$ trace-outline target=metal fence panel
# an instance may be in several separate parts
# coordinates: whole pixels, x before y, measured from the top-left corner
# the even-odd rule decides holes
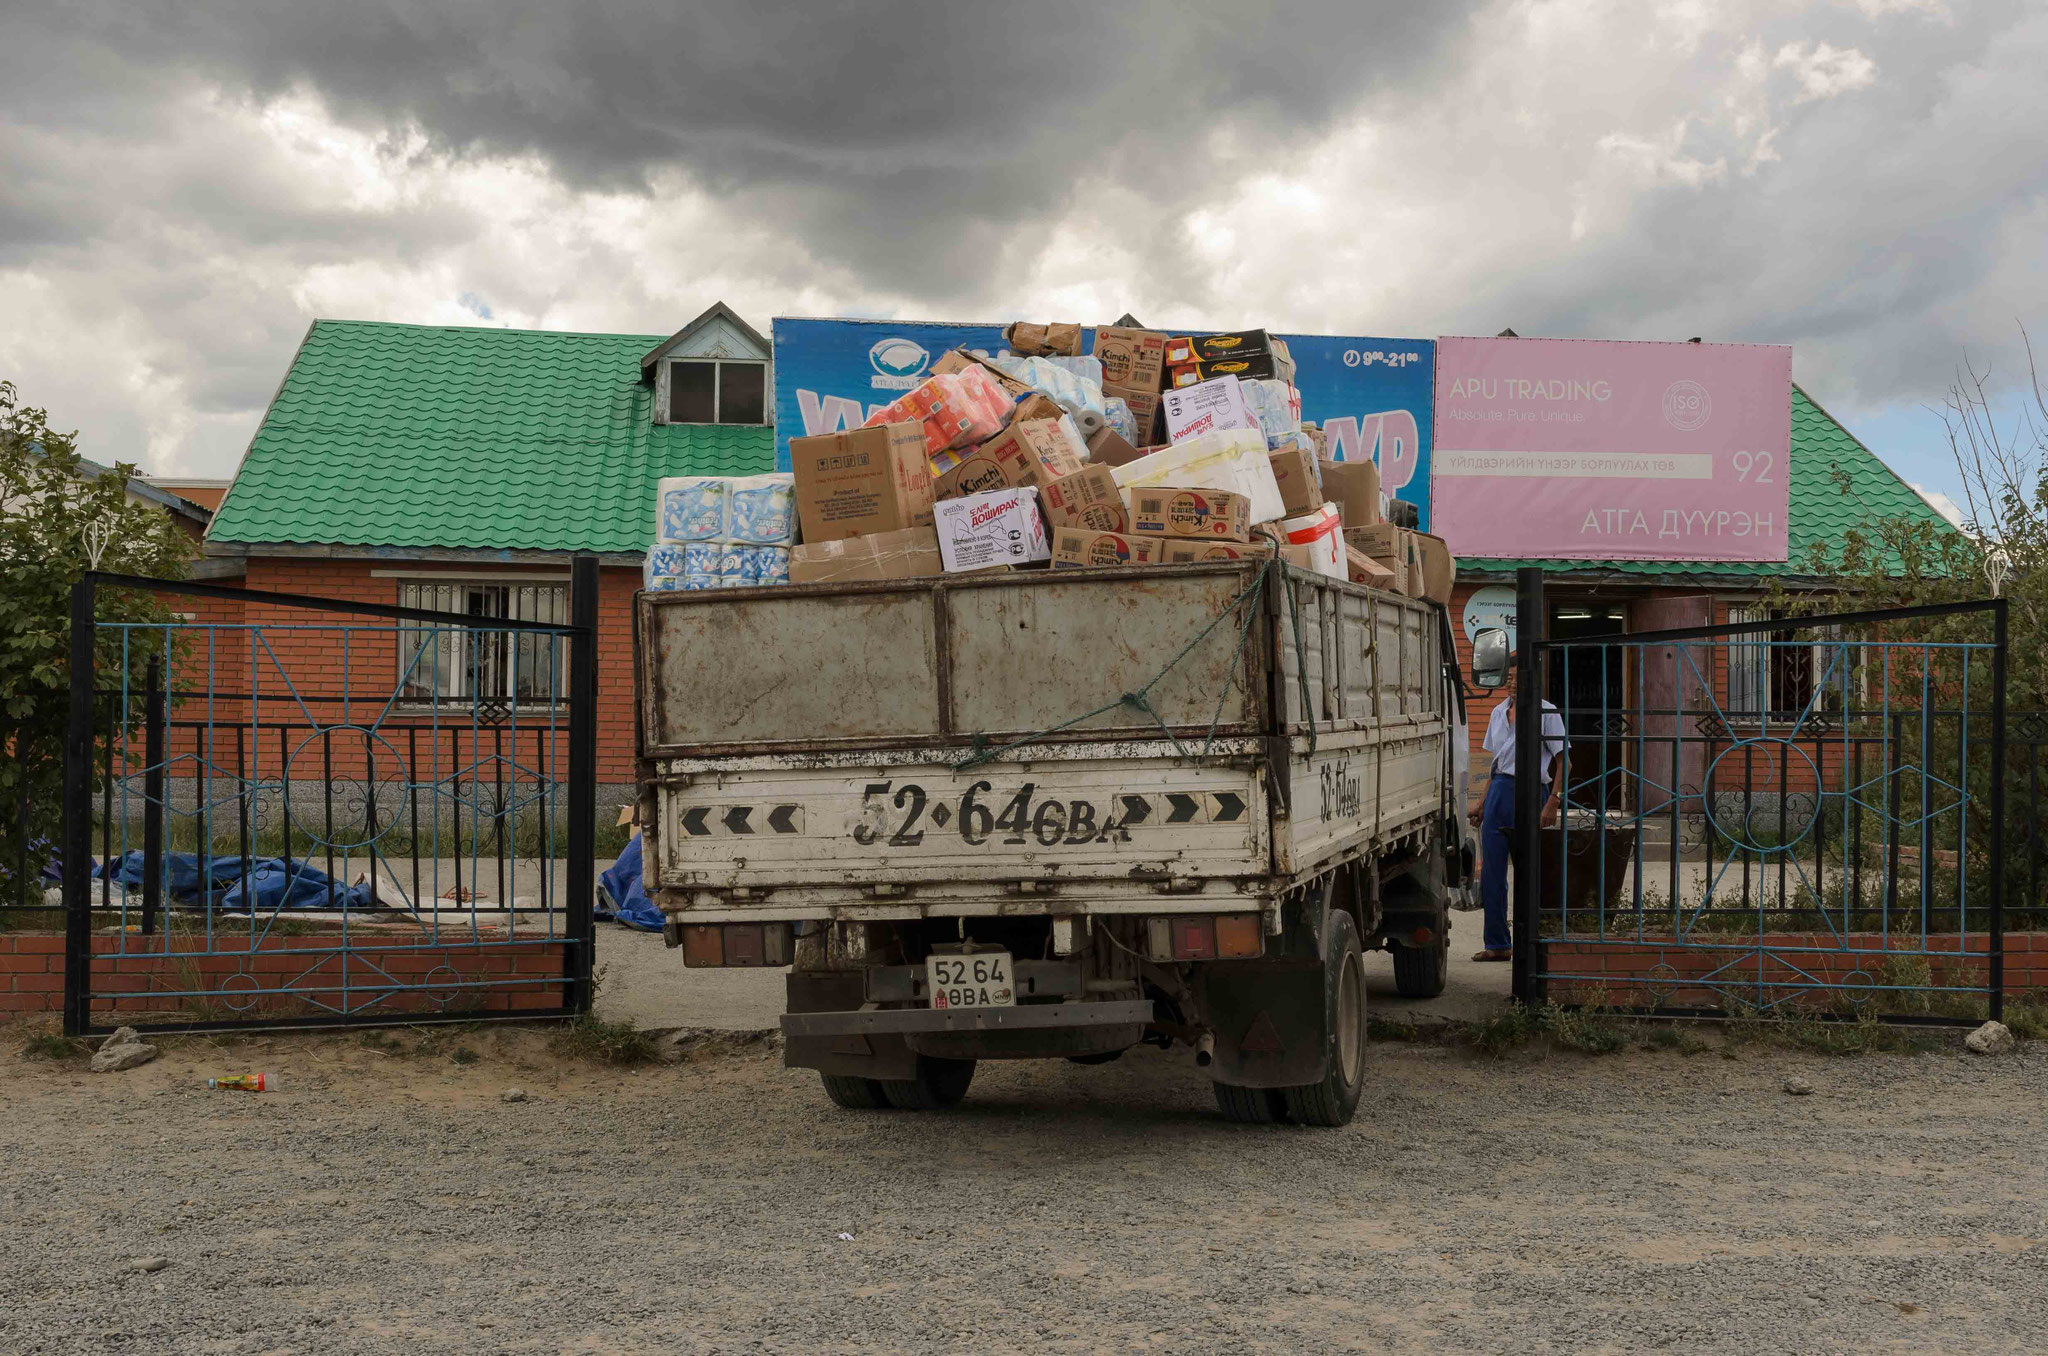
[[[88,575],[73,592],[72,711],[66,741],[63,893],[66,927],[65,1027],[75,1035],[123,1024],[165,1030],[552,1017],[588,1010],[594,885],[596,560],[577,557],[566,599],[516,587],[500,605],[456,609],[388,607],[214,586]],[[93,624],[94,591],[119,587],[241,603],[242,620]]]
[[[2012,723],[2004,710],[2005,602],[1769,620],[1578,640],[1543,639],[1540,589],[1524,630],[1522,683],[1562,697],[1560,712],[1572,741],[1559,823],[1540,826],[1541,787],[1519,784],[1517,992],[1525,1001],[1591,1004],[1669,1015],[1783,1016],[1975,1021],[2003,1012],[2008,930],[2024,928],[2027,955],[2042,923],[2042,756],[2048,752],[2048,718],[2033,712]],[[1518,719],[1526,777],[1541,766],[1533,721]],[[1930,639],[1925,625],[1939,618],[1962,638]]]

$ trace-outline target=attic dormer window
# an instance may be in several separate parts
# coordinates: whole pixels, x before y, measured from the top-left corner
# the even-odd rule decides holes
[[[766,362],[752,360],[685,358],[668,361],[668,423],[759,425],[767,423],[766,402]]]

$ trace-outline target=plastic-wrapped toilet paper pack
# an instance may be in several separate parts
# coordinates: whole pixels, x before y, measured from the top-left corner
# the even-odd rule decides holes
[[[650,550],[643,573],[649,581],[657,577],[674,577],[689,572],[688,560],[690,547],[657,544]]]
[[[728,488],[728,477],[668,477],[658,481],[657,541],[666,544],[723,540],[726,533]]]
[[[1246,404],[1255,416],[1271,451],[1293,445],[1293,435],[1299,432],[1299,423],[1295,412],[1297,408],[1290,385],[1276,379],[1250,379],[1240,381],[1240,390]]]
[[[741,477],[668,477],[658,481],[656,542],[665,545],[732,542],[754,545],[793,546],[797,533],[793,475],[787,472]]]
[[[794,477],[792,473],[770,473],[748,477],[735,477],[729,483],[726,541],[759,546],[788,547],[796,541],[798,521],[795,510]]]
[[[1136,417],[1123,397],[1109,396],[1104,399],[1104,411],[1105,423],[1119,436],[1134,446],[1140,445]]]
[[[996,434],[1009,416],[1013,402],[993,377],[978,368],[969,368],[957,373],[936,374],[866,419],[864,427],[906,422],[922,425],[928,454],[935,457],[954,448],[977,444]]]
[[[1104,380],[1101,360],[1093,354],[1076,356],[1048,354],[1040,355],[1041,360],[1058,366],[1085,382],[1100,388]]]
[[[1099,377],[1092,382],[1048,358],[1036,356],[1024,358],[1002,353],[987,359],[1008,375],[1042,392],[1057,402],[1072,409],[1086,409],[1098,413],[1103,413],[1103,393]],[[1099,373],[1099,360],[1090,359],[1095,362]]]

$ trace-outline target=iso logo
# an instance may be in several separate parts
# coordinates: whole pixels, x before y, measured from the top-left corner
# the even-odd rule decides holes
[[[1698,382],[1688,379],[1682,379],[1672,383],[1665,391],[1662,398],[1662,413],[1668,424],[1681,431],[1693,431],[1702,427],[1711,417],[1712,404],[1707,390]]]

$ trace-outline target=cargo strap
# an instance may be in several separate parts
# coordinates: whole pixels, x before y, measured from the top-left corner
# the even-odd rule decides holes
[[[1231,615],[1242,610],[1237,648],[1218,698],[1200,754],[1210,753],[1224,707],[1241,670],[1251,637],[1253,623],[1270,576],[1279,579],[1284,589],[1284,564],[1276,557],[1270,557],[1251,583],[1142,686],[1058,724],[992,746],[983,732],[974,733],[969,756],[951,766],[960,773],[999,760],[1005,754],[1035,744],[1118,708],[1134,711],[1150,719],[1172,744],[1178,756],[1191,755],[1149,701],[1149,693]],[[1306,665],[1298,599],[1288,587],[1295,631],[1300,686],[1306,701]],[[1314,753],[1314,724],[1310,722],[1310,753]]]

